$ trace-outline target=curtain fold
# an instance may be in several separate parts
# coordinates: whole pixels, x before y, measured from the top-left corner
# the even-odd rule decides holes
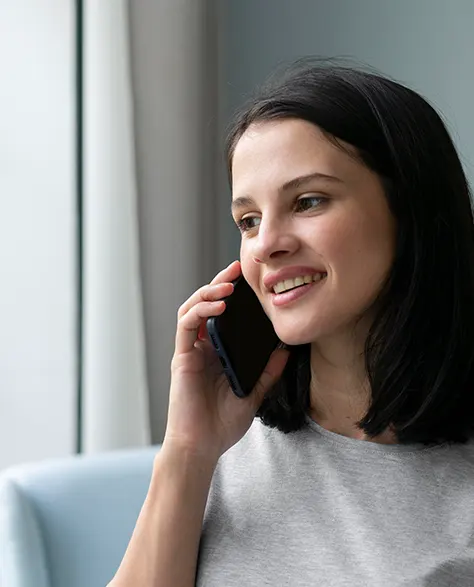
[[[133,113],[129,47],[128,5],[126,0],[84,0],[84,199],[83,222],[84,229],[83,382],[82,444],[85,453],[150,444],[150,425],[138,239],[137,196],[135,165]]]
[[[166,428],[170,383],[170,364],[174,350],[178,307],[198,288],[210,280],[219,269],[217,262],[219,248],[218,200],[224,197],[226,211],[230,209],[230,197],[217,194],[215,169],[223,167],[222,155],[217,146],[218,97],[217,72],[217,25],[216,0],[143,0],[139,2],[129,0],[131,36],[132,79],[134,94],[141,255],[150,395],[150,415],[153,442],[161,442]]]

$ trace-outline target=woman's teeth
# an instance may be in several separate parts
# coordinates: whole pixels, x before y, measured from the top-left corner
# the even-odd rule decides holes
[[[319,273],[312,276],[310,275],[300,276],[293,279],[287,279],[283,281],[276,284],[273,288],[274,293],[279,294],[299,286],[313,282],[317,282],[327,275],[324,273]]]

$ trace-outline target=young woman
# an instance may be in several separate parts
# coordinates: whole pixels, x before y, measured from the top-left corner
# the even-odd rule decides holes
[[[467,181],[449,134],[436,111],[417,93],[379,75],[346,67],[321,65],[305,60],[263,88],[234,121],[227,147],[232,193],[232,214],[241,232],[241,257],[189,298],[179,310],[167,429],[162,449],[157,455],[149,491],[124,560],[111,584],[115,587],[230,587],[274,585],[352,587],[474,585],[474,227]],[[286,348],[276,350],[252,395],[243,400],[233,396],[205,334],[205,319],[223,312],[234,281],[241,273],[252,287]]]

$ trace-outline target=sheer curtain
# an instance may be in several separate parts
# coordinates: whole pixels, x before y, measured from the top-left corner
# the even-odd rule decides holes
[[[76,218],[74,116],[74,3],[60,0],[18,0],[0,2],[0,69],[2,76],[0,95],[0,264],[1,272],[0,307],[0,469],[26,462],[71,455],[75,449],[77,357],[76,325]]]
[[[132,94],[130,69],[128,7],[126,0],[84,0],[84,199],[83,222],[84,229],[83,382],[82,445],[85,453],[150,444],[150,432],[139,256]]]
[[[138,2],[122,0],[84,0],[85,61],[84,230],[84,342],[83,375],[84,403],[82,423],[84,452],[89,452],[159,442],[163,439],[168,406],[171,358],[173,354],[177,307],[198,287],[210,279],[217,270],[216,190],[217,64],[216,36],[217,24],[215,0],[145,0]]]

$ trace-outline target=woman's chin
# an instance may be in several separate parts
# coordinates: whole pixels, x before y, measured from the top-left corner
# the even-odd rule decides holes
[[[272,322],[277,335],[282,342],[288,345],[293,346],[308,344],[324,339],[329,335],[335,331],[334,322],[314,320],[311,324],[307,321],[303,323],[294,321],[284,323],[282,320],[279,324],[277,321]]]
[[[285,332],[279,333],[277,330],[277,334],[280,340],[285,344],[291,346],[296,346],[310,343],[314,342],[315,338],[314,336],[307,335],[305,336],[304,334],[295,332],[293,333],[289,332]]]

